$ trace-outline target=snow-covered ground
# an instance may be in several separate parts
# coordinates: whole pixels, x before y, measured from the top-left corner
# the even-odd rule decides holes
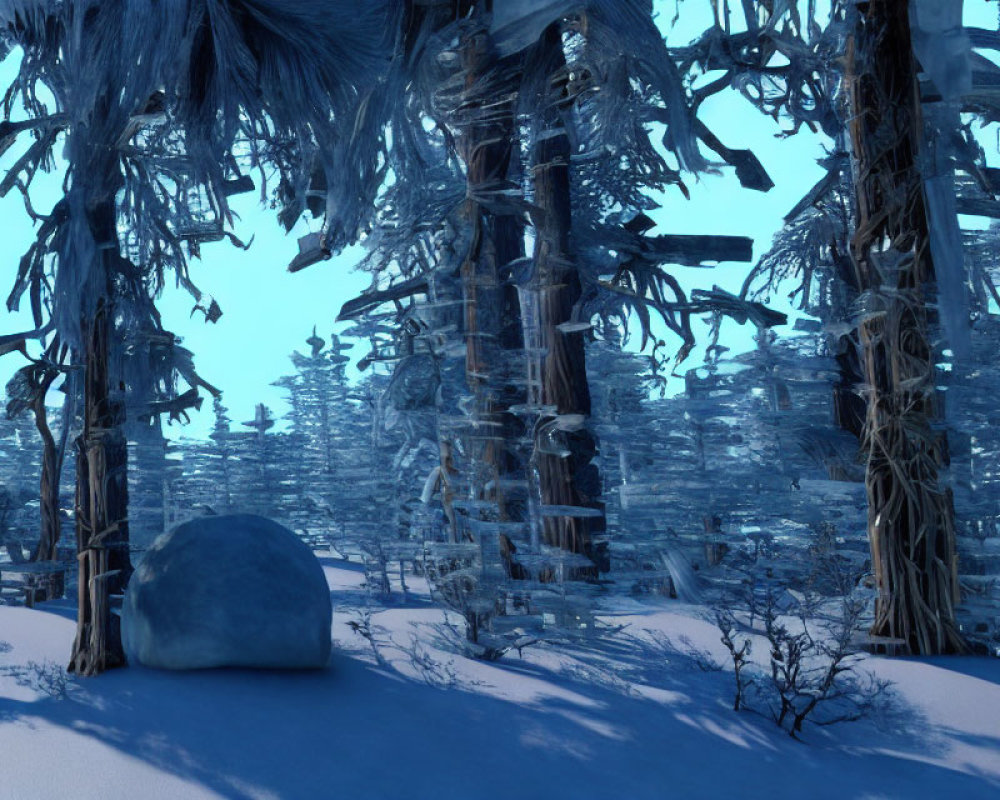
[[[537,646],[494,663],[470,661],[442,648],[441,614],[417,593],[410,602],[374,612],[371,622],[385,665],[378,665],[370,646],[347,625],[365,599],[359,570],[328,560],[325,568],[333,593],[335,654],[329,671],[300,673],[217,671],[174,673],[129,668],[69,684],[64,695],[40,689],[37,667],[0,675],[0,798],[40,799],[331,798],[462,798],[604,798],[616,800],[647,798],[1000,798],[1000,660],[967,658],[906,660],[868,659],[868,666],[895,682],[896,706],[886,718],[825,728],[807,727],[803,743],[794,741],[761,716],[731,711],[730,675],[699,670],[686,658],[661,646],[662,634],[720,654],[717,631],[691,609],[675,604],[620,601],[605,619],[628,627],[593,648]],[[31,609],[0,606],[0,667],[67,662],[74,629],[72,607],[66,603]]]

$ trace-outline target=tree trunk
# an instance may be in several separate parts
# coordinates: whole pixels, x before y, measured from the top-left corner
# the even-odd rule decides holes
[[[512,367],[519,362],[522,346],[519,300],[516,289],[503,278],[509,264],[524,255],[524,223],[519,211],[497,207],[505,192],[514,187],[509,179],[518,141],[514,110],[517,66],[502,61],[494,49],[487,25],[493,2],[463,0],[437,16],[433,27],[440,28],[465,20],[459,44],[465,91],[448,112],[456,133],[457,154],[465,166],[467,193],[462,222],[469,228],[468,248],[459,264],[457,280],[443,275],[436,285],[437,296],[460,296],[462,313],[457,322],[465,343],[464,383],[471,397],[471,404],[459,409],[457,397],[445,397],[445,416],[451,418],[440,432],[442,496],[455,540],[473,535],[461,529],[461,517],[452,505],[461,499],[495,504],[495,509],[479,508],[471,517],[512,522],[524,521],[526,498],[518,483],[525,473],[527,457],[516,452],[516,442],[524,437],[524,424],[508,409],[524,400],[523,388],[517,386]],[[453,389],[463,382],[445,363],[442,384]],[[418,21],[431,12],[414,7],[414,20]],[[455,447],[459,438],[464,447]],[[500,548],[499,540],[490,546]]]
[[[554,24],[545,31],[534,68],[545,70],[546,129],[535,144],[532,156],[533,203],[540,209],[533,255],[537,272],[537,291],[539,339],[545,354],[541,363],[541,404],[555,408],[555,415],[542,416],[536,427],[534,454],[543,505],[562,505],[604,510],[599,501],[600,481],[596,465],[591,462],[596,454],[596,439],[583,425],[591,410],[582,331],[562,331],[558,326],[572,321],[574,311],[582,296],[581,284],[571,254],[570,145],[553,95],[557,72],[565,66],[559,26]],[[543,519],[543,534],[546,544],[591,557],[593,533],[603,529],[603,518],[590,516],[556,516]],[[552,453],[551,434],[558,427],[565,451]]]
[[[489,209],[490,196],[509,187],[509,173],[517,142],[512,93],[505,99],[504,85],[491,86],[490,112],[480,112],[464,132],[459,145],[466,165],[469,194],[467,220],[472,229],[473,244],[461,267],[466,345],[466,382],[474,397],[475,420],[480,427],[471,434],[474,440],[471,450],[484,472],[473,477],[476,497],[495,503],[501,521],[522,521],[524,504],[511,489],[510,478],[523,472],[525,466],[512,449],[523,433],[523,424],[507,410],[523,400],[523,391],[514,385],[510,367],[519,359],[522,346],[519,299],[516,288],[501,277],[507,265],[524,255],[524,225],[519,215]],[[489,37],[483,32],[470,36],[463,49],[467,85],[471,87],[496,64]]]
[[[49,426],[45,401],[47,391],[55,379],[57,373],[50,373],[43,378],[32,403],[32,409],[36,426],[42,440],[42,458],[39,499],[40,503],[40,527],[38,544],[32,556],[32,561],[51,561],[57,558],[57,548],[61,533],[60,506],[60,457],[59,448]],[[63,573],[53,573],[48,580],[46,590],[47,599],[61,597],[64,590]]]
[[[523,390],[510,378],[508,366],[521,352],[520,308],[516,290],[500,277],[508,264],[524,255],[524,225],[518,214],[494,210],[490,204],[498,191],[509,188],[509,171],[518,150],[511,79],[496,55],[487,27],[493,0],[458,0],[452,3],[407,2],[405,51],[408,58],[419,58],[427,37],[463,21],[459,45],[465,92],[447,102],[442,116],[456,132],[457,155],[466,167],[467,197],[460,224],[469,228],[470,236],[459,238],[470,243],[454,275],[448,268],[439,269],[430,283],[440,328],[454,327],[465,342],[465,365],[453,364],[447,356],[440,363],[443,398],[439,407],[440,489],[452,541],[470,538],[456,504],[469,500],[496,504],[495,514],[503,521],[520,521],[524,515],[524,491],[515,488],[528,460],[516,454],[513,443],[524,436],[523,423],[507,409],[523,400]],[[460,405],[463,384],[472,396],[470,405]],[[476,515],[490,514],[484,508]]]
[[[857,197],[857,222],[852,244],[856,285],[868,309],[859,327],[863,371],[869,392],[862,440],[868,459],[866,481],[869,509],[868,528],[878,595],[873,635],[904,639],[913,655],[958,652],[965,648],[954,620],[954,607],[959,599],[953,511],[950,493],[939,484],[939,472],[946,464],[947,445],[943,435],[931,427],[936,413],[931,304],[935,294],[935,278],[919,162],[922,125],[916,69],[911,47],[907,0],[873,0],[859,8],[855,34],[848,51],[850,97],[852,106],[850,131]]]
[[[103,280],[104,296],[98,300],[94,313],[83,320],[85,356],[84,429],[77,443],[76,525],[78,558],[78,624],[69,670],[81,675],[93,675],[125,663],[120,631],[120,618],[111,612],[111,596],[123,593],[132,570],[129,556],[127,462],[127,446],[124,431],[125,411],[122,385],[116,383],[114,366],[111,361],[114,330],[114,277],[118,252],[114,193],[87,214],[100,263],[95,266]]]

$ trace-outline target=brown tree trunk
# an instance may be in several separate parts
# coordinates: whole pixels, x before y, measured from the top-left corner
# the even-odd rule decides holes
[[[467,94],[456,114],[459,154],[466,167],[468,194],[464,216],[471,231],[471,245],[460,267],[463,309],[462,326],[466,344],[465,381],[473,398],[471,427],[466,431],[467,463],[478,473],[462,476],[471,482],[471,498],[495,504],[499,521],[524,521],[525,490],[515,488],[526,467],[513,444],[524,435],[523,424],[508,409],[524,400],[523,391],[516,383],[510,367],[519,361],[522,345],[519,301],[516,288],[503,279],[507,265],[524,255],[524,223],[518,211],[498,209],[496,203],[510,187],[511,162],[516,158],[518,139],[514,111],[514,90],[511,65],[502,63],[495,51],[486,24],[470,26],[460,45]],[[492,11],[492,3],[456,3],[456,20]],[[454,472],[454,464],[442,462],[442,475]]]
[[[116,381],[111,360],[114,331],[114,278],[118,253],[114,196],[110,197],[87,214],[101,264],[96,266],[104,278],[104,296],[98,300],[94,313],[83,320],[85,355],[84,430],[77,444],[76,524],[78,559],[78,624],[69,670],[81,675],[92,675],[125,663],[118,617],[111,612],[111,596],[123,593],[131,572],[128,529],[127,446],[124,431],[124,388]]]
[[[878,595],[873,635],[903,639],[913,655],[958,652],[965,648],[954,620],[954,605],[959,601],[954,522],[950,493],[939,484],[939,472],[946,464],[947,442],[930,425],[937,413],[929,304],[934,300],[935,280],[919,163],[922,124],[916,69],[911,47],[907,0],[874,0],[859,7],[855,35],[848,52],[850,97],[852,106],[851,139],[857,194],[857,223],[852,244],[856,284],[868,307],[858,329],[868,396],[862,441],[868,457],[866,480],[869,508],[868,528]]]
[[[533,255],[537,272],[538,323],[541,347],[545,354],[541,364],[541,403],[554,408],[556,416],[544,415],[536,426],[535,459],[543,505],[560,505],[604,511],[599,501],[600,483],[596,465],[591,463],[596,453],[596,440],[583,425],[592,408],[587,378],[583,332],[559,329],[573,320],[573,313],[582,296],[581,284],[571,255],[570,236],[572,220],[570,193],[570,144],[558,113],[556,91],[559,71],[565,67],[559,26],[553,25],[544,33],[535,67],[546,71],[546,101],[551,104],[545,122],[549,127],[535,144],[532,156],[533,203],[540,209]],[[592,533],[604,528],[602,516],[546,516],[543,521],[543,533],[546,544],[591,557]],[[563,453],[552,453],[551,434],[554,427],[562,431],[557,435],[565,446]]]
[[[470,244],[456,274],[435,279],[434,300],[444,306],[453,301],[461,310],[451,322],[465,339],[465,369],[446,360],[441,365],[444,391],[439,432],[441,495],[453,542],[469,536],[454,504],[467,500],[496,503],[496,513],[502,521],[519,521],[524,517],[525,491],[516,487],[526,459],[516,453],[513,443],[523,436],[523,423],[507,409],[523,400],[523,390],[509,378],[507,366],[521,350],[520,310],[516,289],[501,278],[506,265],[524,255],[524,225],[518,214],[498,211],[490,205],[499,192],[509,187],[509,174],[517,143],[512,92],[489,35],[487,17],[492,11],[492,0],[460,0],[441,4],[407,2],[406,57],[420,57],[416,49],[429,31],[438,31],[465,20],[459,50],[464,77],[464,91],[457,99],[449,96],[448,124],[457,130],[457,154],[466,167],[467,196],[462,223],[468,226]],[[472,396],[471,406],[460,407],[454,388],[464,382]]]
[[[517,358],[521,348],[520,309],[516,288],[501,279],[505,266],[523,255],[523,223],[517,215],[496,213],[479,200],[506,187],[516,141],[512,100],[507,100],[507,109],[490,111],[491,119],[471,124],[460,142],[466,167],[470,198],[467,202],[467,219],[473,233],[473,244],[461,267],[466,345],[466,382],[473,395],[478,430],[472,433],[474,461],[482,466],[483,474],[473,477],[477,498],[496,503],[501,521],[518,520],[522,515],[520,502],[511,503],[509,480],[518,472],[518,460],[511,447],[521,433],[521,424],[507,409],[523,399],[521,391],[512,382],[509,367]],[[478,34],[465,47],[467,79],[470,83],[490,67],[489,38]]]
[[[523,402],[524,392],[512,367],[520,364],[522,349],[519,300],[516,289],[504,279],[509,264],[524,255],[524,213],[512,208],[505,195],[513,187],[510,174],[518,149],[515,108],[517,65],[503,60],[494,48],[488,25],[493,0],[459,0],[447,3],[408,2],[406,50],[409,57],[422,57],[415,49],[431,33],[455,26],[462,79],[441,86],[436,114],[452,133],[457,157],[464,164],[467,192],[459,224],[468,234],[457,237],[464,247],[455,271],[441,268],[433,279],[432,293],[441,328],[455,330],[464,345],[464,364],[445,355],[440,364],[442,396],[439,412],[440,477],[443,506],[449,521],[452,541],[474,541],[484,554],[483,578],[492,581],[490,557],[503,564],[503,534],[484,534],[476,523],[523,523],[527,504],[523,478],[528,457],[517,452],[517,443],[525,438],[524,424],[509,408]],[[465,612],[467,638],[477,643],[484,624],[504,607],[501,597],[490,609],[473,608],[464,593],[480,591],[475,580],[459,589],[453,604]]]

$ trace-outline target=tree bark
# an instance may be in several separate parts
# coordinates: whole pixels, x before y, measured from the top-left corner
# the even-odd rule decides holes
[[[118,617],[111,612],[111,595],[122,594],[132,571],[129,555],[127,463],[127,445],[124,433],[125,410],[122,385],[116,381],[112,356],[115,331],[114,310],[116,261],[119,257],[114,192],[88,212],[88,220],[97,250],[95,257],[100,263],[95,266],[103,280],[104,295],[98,301],[93,314],[85,314],[82,326],[85,338],[84,430],[77,443],[76,523],[78,571],[78,622],[69,671],[82,675],[93,675],[125,663]]]
[[[561,436],[567,450],[557,455],[543,440],[563,416],[578,415],[585,420],[590,415],[591,404],[582,331],[562,331],[558,326],[571,321],[583,290],[573,261],[570,240],[571,222],[570,145],[557,105],[560,98],[554,97],[558,71],[565,66],[559,25],[551,25],[543,35],[535,68],[545,70],[547,112],[543,134],[533,147],[532,160],[533,203],[540,209],[533,255],[537,272],[538,322],[541,347],[545,354],[541,363],[541,404],[554,408],[556,416],[546,415],[537,423],[533,459],[537,469],[542,504],[604,509],[599,501],[600,479],[593,459],[596,454],[596,440],[583,424],[564,424]],[[546,543],[591,558],[593,533],[603,529],[603,517],[557,516],[543,519],[543,536]]]
[[[53,371],[43,377],[32,403],[32,409],[36,426],[42,440],[42,457],[39,493],[40,505],[40,524],[38,544],[32,556],[32,561],[51,561],[57,558],[57,548],[61,533],[60,506],[60,459],[59,448],[48,423],[45,397],[57,374]],[[64,590],[63,573],[53,573],[48,580],[46,590],[47,598],[61,597]]]
[[[859,328],[863,369],[868,395],[862,442],[867,454],[868,529],[878,594],[873,635],[903,639],[913,655],[959,652],[965,649],[953,617],[959,597],[953,509],[949,492],[939,484],[939,473],[946,464],[947,442],[931,425],[937,413],[931,332],[935,279],[919,162],[922,128],[919,89],[911,45],[907,0],[873,0],[859,8],[854,37],[848,51],[850,100],[852,105],[851,138],[857,197],[857,221],[852,243],[856,287],[869,306]]]
[[[521,345],[517,290],[501,281],[500,272],[510,262],[523,255],[523,222],[515,216],[496,213],[488,207],[491,195],[507,181],[517,141],[512,97],[505,97],[504,86],[496,78],[500,71],[484,17],[492,12],[492,0],[459,0],[445,4],[407,3],[405,57],[418,60],[428,36],[464,21],[459,46],[465,91],[456,99],[451,97],[441,119],[458,134],[453,141],[457,155],[466,168],[467,197],[460,224],[469,228],[468,247],[454,273],[444,266],[431,279],[428,288],[435,303],[438,327],[455,327],[465,344],[465,365],[444,358],[440,364],[442,396],[439,406],[440,490],[452,542],[470,538],[455,503],[467,500],[494,502],[502,520],[520,519],[524,502],[513,488],[520,461],[509,445],[524,433],[520,421],[506,410],[522,399],[522,392],[505,377],[504,362],[510,353],[519,353]],[[471,405],[460,406],[463,383],[471,395]]]
[[[474,432],[472,450],[485,472],[473,477],[477,498],[496,503],[500,520],[522,520],[524,503],[510,489],[510,478],[523,472],[524,466],[513,450],[513,444],[524,431],[521,422],[507,409],[523,400],[523,392],[512,383],[509,366],[521,351],[520,305],[516,288],[501,277],[506,266],[524,254],[524,225],[520,216],[488,208],[489,197],[509,186],[509,174],[518,141],[514,117],[513,92],[505,92],[502,80],[490,87],[490,111],[476,111],[476,117],[461,134],[460,151],[466,165],[469,194],[467,220],[472,229],[472,247],[461,265],[466,345],[466,382],[475,399],[474,405],[480,430]],[[470,90],[497,64],[490,37],[483,31],[471,35],[462,48],[466,82]]]

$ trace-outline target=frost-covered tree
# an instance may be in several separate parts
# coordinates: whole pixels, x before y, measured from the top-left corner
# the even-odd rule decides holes
[[[166,521],[172,523],[185,521],[194,516],[231,513],[244,509],[240,472],[241,465],[238,455],[240,434],[232,431],[228,410],[223,404],[221,397],[216,397],[213,404],[214,424],[207,440],[182,438],[177,444],[179,467],[169,484],[169,506],[166,512]]]
[[[2,413],[0,420],[0,482],[4,489],[3,501],[4,515],[3,540],[0,545],[4,547],[13,561],[27,560],[23,544],[27,544],[29,549],[38,529],[38,513],[34,513],[29,504],[38,494],[43,444],[33,420],[29,414],[19,414],[12,418]]]
[[[502,499],[534,471],[538,504],[549,507],[543,527],[548,541],[583,554],[589,550],[588,518],[600,518],[592,436],[584,430],[588,404],[582,345],[590,313],[632,307],[648,324],[650,307],[660,312],[689,347],[691,304],[659,264],[746,257],[746,242],[704,237],[646,237],[645,220],[631,221],[652,203],[642,192],[681,181],[654,149],[646,123],[655,118],[669,128],[663,140],[687,169],[704,169],[680,76],[673,69],[647,3],[590,3],[578,14],[552,2],[537,8],[470,3],[430,10],[414,3],[403,42],[406,103],[394,121],[388,159],[397,178],[384,193],[366,266],[391,279],[344,307],[347,315],[424,294],[428,302],[400,309],[400,319],[418,318],[414,341],[436,354],[444,397],[443,423],[473,428],[463,448],[444,441],[440,477],[449,518],[455,520],[453,496],[474,504],[496,502],[499,522],[524,522],[523,498]],[[464,352],[467,401],[449,408],[447,397],[462,390],[450,376],[448,358]],[[523,409],[531,391],[533,434],[505,408]],[[510,355],[521,335],[526,336],[527,366]],[[559,455],[571,439],[577,455]],[[541,438],[561,440],[559,446],[540,444]],[[522,231],[535,241],[528,253]],[[470,462],[467,468],[457,464],[459,453]],[[639,35],[639,46],[621,44]],[[760,166],[745,152],[743,161]]]
[[[603,528],[595,441],[587,419],[590,406],[583,347],[592,314],[625,319],[633,309],[648,334],[652,311],[681,336],[683,353],[691,347],[690,314],[720,305],[740,315],[748,304],[713,293],[689,299],[661,265],[749,258],[749,241],[720,237],[648,236],[649,192],[681,181],[655,148],[649,122],[661,123],[662,142],[685,170],[704,169],[688,95],[654,24],[649,2],[587,2],[581,5],[472,2],[432,6],[408,4],[396,67],[387,78],[385,160],[391,176],[379,196],[365,267],[374,272],[373,288],[343,308],[342,317],[383,314],[391,303],[400,333],[386,336],[372,357],[396,362],[400,383],[413,381],[425,363],[425,394],[437,394],[439,461],[428,481],[425,497],[439,492],[455,552],[468,545],[464,561],[493,576],[513,570],[508,558],[515,548],[538,576],[554,574],[540,550],[547,547],[567,575],[594,577],[597,549],[592,534]],[[746,184],[766,189],[770,184],[752,154],[727,152]]]
[[[936,355],[932,337],[933,316],[928,303],[936,294],[945,304],[942,317],[952,314],[947,295],[936,290],[943,281],[965,281],[960,266],[956,277],[947,270],[960,254],[942,252],[930,226],[933,195],[922,179],[922,162],[926,152],[909,3],[878,0],[859,10],[855,26],[850,81],[852,155],[856,176],[857,213],[852,244],[856,286],[865,295],[865,309],[859,327],[868,397],[863,442],[868,461],[869,529],[874,569],[880,590],[873,633],[903,639],[914,654],[962,651],[965,647],[955,622],[955,607],[959,600],[953,503],[940,477],[947,460],[945,439],[932,426],[936,412]],[[916,14],[935,14],[929,3],[917,3]],[[942,84],[940,91],[954,91],[954,87]],[[912,24],[919,34],[919,16]]]
[[[590,531],[600,532],[600,479],[593,458],[597,447],[589,428],[590,398],[583,348],[593,316],[621,325],[634,313],[642,330],[644,347],[650,339],[653,313],[680,339],[677,361],[682,361],[695,342],[690,323],[692,312],[713,307],[738,315],[741,309],[720,304],[711,292],[688,297],[666,267],[671,264],[697,265],[712,260],[749,260],[750,240],[721,236],[647,235],[654,225],[645,212],[658,206],[653,194],[675,186],[686,192],[681,175],[709,167],[698,146],[699,131],[705,130],[653,20],[650,3],[592,3],[572,15],[551,10],[548,24],[527,55],[520,97],[527,200],[540,210],[532,219],[535,238],[531,264],[519,274],[519,292],[533,313],[523,321],[544,354],[528,356],[537,363],[542,411],[535,425],[534,457],[542,505],[562,514],[544,520],[545,542],[593,556]],[[765,190],[772,184],[752,154],[743,151],[737,173],[747,187]],[[656,146],[661,133],[663,145],[680,167],[672,169]],[[665,126],[657,131],[652,120]]]
[[[211,452],[217,497],[214,508],[220,513],[231,513],[234,508],[233,496],[235,489],[233,474],[234,469],[231,442],[230,420],[227,409],[222,403],[221,396],[213,399],[213,411],[214,419],[213,428],[210,438],[212,443]]]
[[[961,28],[961,2],[936,3],[874,2],[856,10],[852,4],[832,3],[825,21],[812,3],[803,15],[797,5],[746,4],[746,32],[734,33],[720,25],[689,51],[708,68],[727,69],[727,79],[706,86],[706,94],[735,82],[754,105],[799,125],[818,125],[837,145],[825,165],[829,172],[788,215],[789,230],[767,267],[771,274],[799,270],[803,306],[816,305],[817,289],[827,294],[819,305],[839,349],[838,422],[860,437],[864,453],[872,561],[880,592],[873,634],[904,640],[912,652],[949,652],[963,648],[953,617],[958,597],[953,509],[950,492],[942,481],[948,445],[940,430],[935,371],[941,352],[932,342],[940,329],[955,360],[963,361],[969,349],[969,317],[953,186],[955,138],[961,138],[954,99],[969,89],[968,42]],[[938,95],[922,94],[917,77],[920,69],[931,79]],[[772,67],[770,57],[779,51],[791,61],[787,66]]]
[[[997,227],[994,222],[988,230],[964,232],[966,260],[970,274],[973,333],[970,357],[967,364],[956,365],[940,379],[947,388],[946,412],[950,463],[950,487],[954,492],[959,560],[959,578],[964,598],[956,616],[964,636],[976,650],[997,654],[1000,644],[1000,621],[996,612],[1000,604],[1000,560],[997,556],[1000,535],[996,503],[1000,473],[1000,447],[997,440],[998,423],[991,388],[1000,377],[996,360],[1000,322],[995,296],[999,284]],[[985,191],[970,177],[959,183],[958,202],[973,198],[977,202],[996,203],[996,195]]]
[[[296,374],[283,377],[273,384],[287,390],[290,407],[290,436],[296,440],[295,478],[298,501],[293,513],[297,530],[319,534],[328,532],[333,523],[329,510],[339,511],[339,504],[333,503],[333,497],[343,495],[337,489],[342,480],[340,473],[346,462],[349,442],[347,418],[351,410],[345,366],[349,359],[343,352],[351,347],[341,344],[338,335],[331,335],[330,347],[314,330],[306,343],[310,346],[309,356],[294,351],[291,358]]]
[[[176,455],[177,450],[174,444],[166,438],[159,420],[155,418],[150,423],[128,424],[129,472],[129,494],[130,550],[135,558],[141,558],[143,552],[150,546],[157,536],[174,526],[175,491],[181,465]]]
[[[35,338],[51,334],[84,369],[84,428],[78,455],[77,529],[82,592],[72,666],[88,675],[123,661],[115,621],[110,613],[109,596],[122,590],[129,574],[123,380],[118,359],[126,333],[162,331],[151,299],[163,285],[165,271],[171,268],[212,320],[221,312],[190,283],[185,260],[204,241],[224,237],[224,223],[231,221],[226,195],[247,184],[234,157],[248,152],[253,163],[277,165],[282,175],[281,201],[292,220],[310,154],[324,151],[331,169],[344,161],[358,117],[358,88],[380,63],[387,8],[382,3],[314,2],[294,5],[253,0],[224,4],[208,0],[188,3],[13,0],[0,6],[6,49],[16,45],[23,55],[18,76],[6,99],[5,146],[23,130],[35,130],[36,138],[5,176],[0,191],[17,187],[24,193],[29,214],[40,222],[36,242],[23,260],[9,304],[13,309],[24,292],[30,297],[36,328],[19,338]],[[35,173],[51,164],[54,145],[62,136],[66,163],[65,196],[48,215],[34,214],[27,191]],[[29,119],[11,124],[10,114],[19,101]],[[358,202],[347,185],[345,191],[341,212]]]
[[[233,432],[231,441],[236,458],[235,469],[237,489],[234,500],[237,508],[244,513],[252,513],[286,522],[290,503],[294,495],[294,483],[297,476],[294,451],[286,447],[288,437],[284,434],[270,432],[276,423],[267,405],[260,403],[255,406],[254,417],[240,424],[249,431]]]
[[[50,353],[17,371],[6,387],[6,412],[9,419],[30,412],[41,442],[41,459],[39,480],[39,523],[37,544],[31,550],[31,559],[37,561],[53,560],[57,558],[57,548],[60,542],[62,523],[61,494],[64,462],[71,426],[77,422],[74,411],[76,405],[75,374],[60,369],[52,359]],[[60,377],[64,378],[61,388],[65,395],[60,427],[54,433],[50,421],[50,411],[46,404],[49,390]],[[62,594],[62,585],[52,585],[52,592],[56,597]]]

